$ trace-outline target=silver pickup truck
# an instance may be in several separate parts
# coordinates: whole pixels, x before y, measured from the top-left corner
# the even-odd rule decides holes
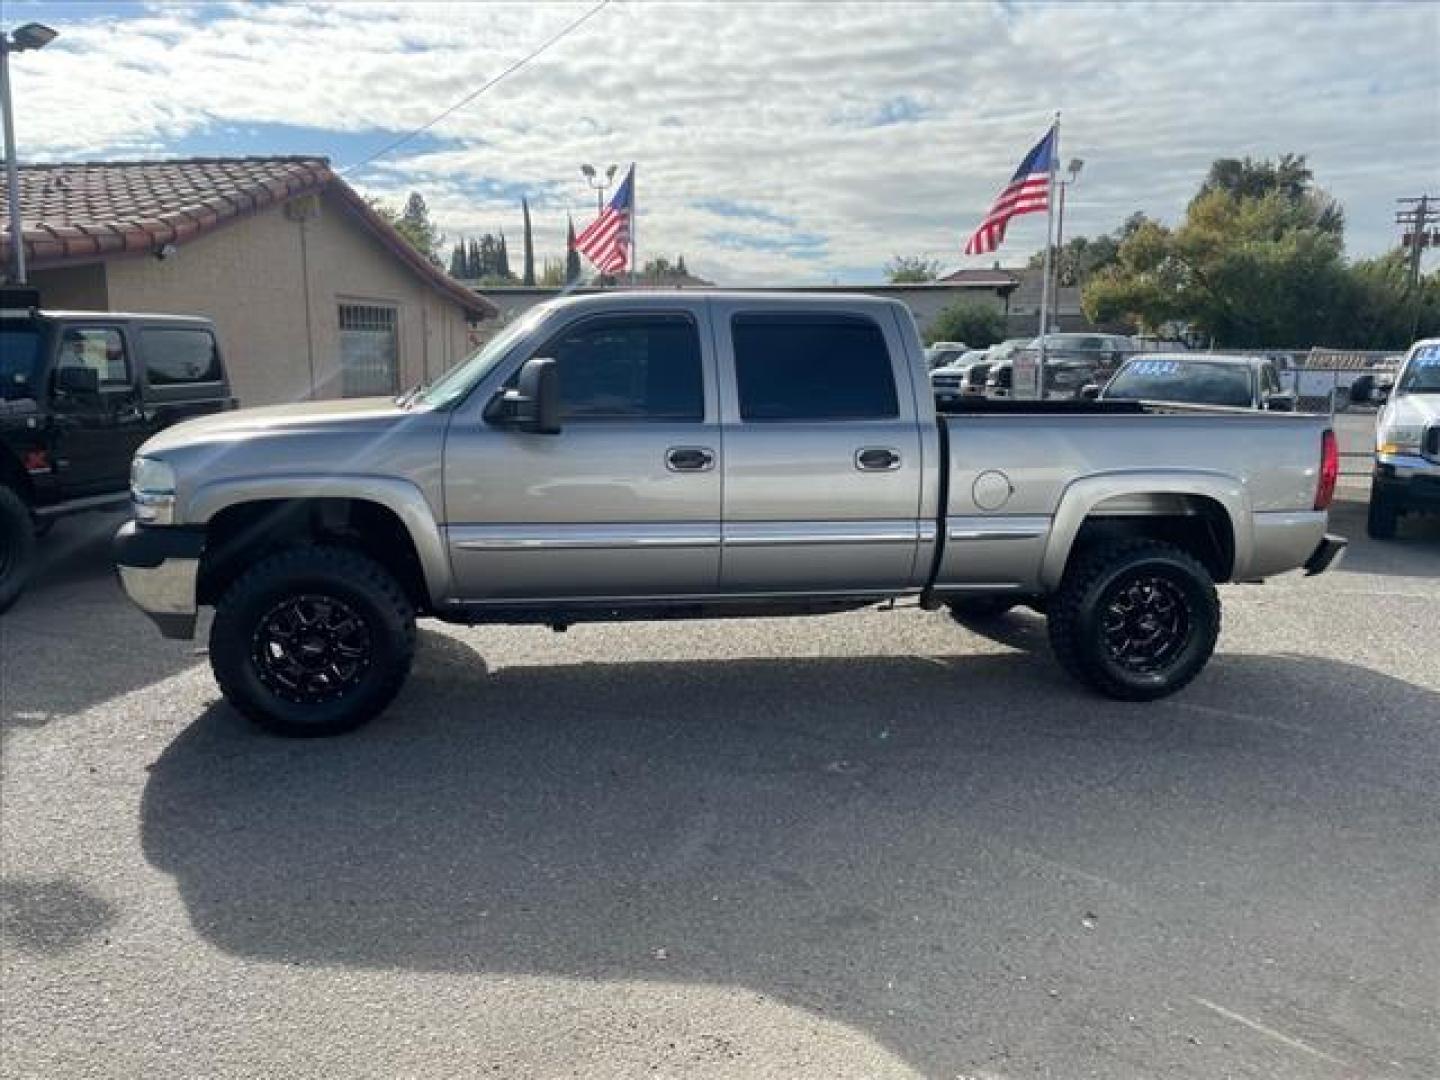
[[[199,606],[214,605],[209,654],[221,691],[242,713],[279,734],[320,735],[351,729],[381,712],[401,688],[412,662],[417,614],[459,623],[535,623],[562,629],[576,621],[829,613],[903,597],[972,620],[1024,603],[1046,613],[1055,656],[1070,674],[1111,697],[1144,701],[1174,692],[1195,677],[1213,652],[1221,617],[1214,582],[1257,580],[1295,568],[1323,572],[1345,546],[1325,529],[1338,463],[1325,417],[1161,408],[1138,402],[983,402],[937,417],[920,339],[901,303],[864,296],[672,292],[610,293],[541,304],[442,379],[395,399],[318,402],[236,412],[183,424],[150,439],[133,462],[133,520],[115,538],[116,563],[126,591],[167,636],[192,637]]]

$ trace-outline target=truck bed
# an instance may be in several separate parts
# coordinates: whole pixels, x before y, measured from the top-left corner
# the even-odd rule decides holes
[[[1325,513],[1313,510],[1327,416],[1208,408],[1179,408],[1132,402],[1004,402],[949,409],[939,417],[942,451],[948,461],[943,501],[943,545],[935,585],[936,591],[1003,588],[1024,592],[1048,591],[1063,572],[1065,555],[1086,516],[1118,519],[1139,514],[1173,517],[1175,529],[1224,528],[1233,559],[1216,577],[1246,580],[1301,564],[1324,535]],[[1163,495],[1136,495],[1152,483]]]

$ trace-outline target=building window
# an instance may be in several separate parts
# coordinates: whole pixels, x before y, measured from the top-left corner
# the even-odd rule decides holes
[[[388,306],[355,304],[339,304],[340,356],[343,396],[350,397],[381,396],[398,394],[398,342],[396,309]]]

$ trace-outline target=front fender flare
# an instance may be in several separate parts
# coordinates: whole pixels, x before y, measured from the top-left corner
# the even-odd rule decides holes
[[[421,490],[408,480],[366,475],[333,475],[291,474],[230,478],[198,486],[185,501],[179,520],[187,524],[206,524],[221,510],[244,503],[271,500],[316,499],[347,499],[376,503],[395,513],[408,532],[419,559],[432,605],[439,606],[452,596],[452,576],[448,552],[433,511]]]
[[[1074,481],[1065,488],[1056,511],[1041,564],[1040,583],[1045,592],[1054,591],[1060,584],[1076,537],[1085,520],[1098,505],[1118,497],[1152,495],[1195,495],[1211,499],[1221,506],[1228,517],[1234,545],[1234,556],[1229,578],[1242,578],[1252,559],[1253,545],[1253,516],[1248,491],[1243,481],[1231,474],[1202,470],[1120,470],[1087,476]]]

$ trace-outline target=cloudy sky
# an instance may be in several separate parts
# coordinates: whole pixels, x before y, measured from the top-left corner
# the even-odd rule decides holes
[[[1174,221],[1214,157],[1307,153],[1320,183],[1345,204],[1350,254],[1373,255],[1395,245],[1394,199],[1440,189],[1440,4],[928,3],[611,3],[530,64],[396,151],[368,160],[398,136],[425,124],[596,4],[223,3],[197,4],[34,3],[5,0],[3,23],[48,22],[63,35],[43,52],[14,57],[13,78],[23,160],[323,153],[361,190],[398,201],[419,189],[450,238],[500,228],[518,239],[520,194],[533,200],[540,253],[560,254],[567,209],[582,227],[594,208],[578,164],[638,161],[640,254],[684,253],[692,270],[726,284],[876,282],[891,255],[923,253],[948,267],[989,263],[960,255],[964,237],[1057,109],[1063,112],[1062,154],[1087,163],[1068,205],[1066,234],[1110,231],[1135,208]],[[1043,215],[1017,221],[999,256],[1019,264],[1043,241]]]

